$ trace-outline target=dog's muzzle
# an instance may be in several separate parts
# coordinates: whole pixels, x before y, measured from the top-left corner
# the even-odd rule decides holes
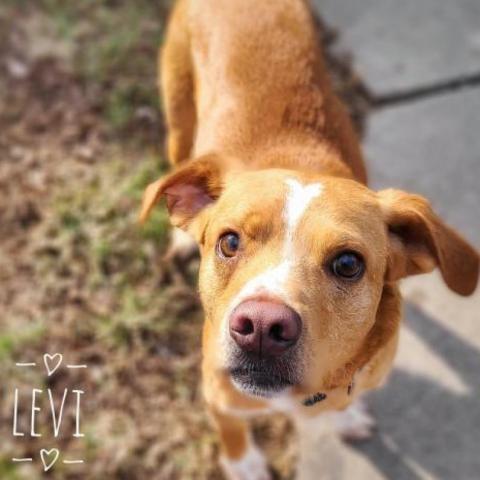
[[[301,336],[302,324],[300,316],[290,307],[282,303],[271,301],[250,299],[243,302],[235,308],[230,317],[229,326],[230,335],[235,344],[231,355],[229,372],[234,383],[238,388],[248,393],[261,396],[269,396],[297,383],[299,374],[297,364],[298,342]]]

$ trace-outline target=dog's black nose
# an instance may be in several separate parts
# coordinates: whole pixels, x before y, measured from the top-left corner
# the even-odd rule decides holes
[[[229,321],[230,335],[243,351],[257,354],[261,356],[278,356],[296,344],[300,336],[302,326],[300,316],[291,308],[284,304],[270,301],[248,300],[239,305],[233,312]]]

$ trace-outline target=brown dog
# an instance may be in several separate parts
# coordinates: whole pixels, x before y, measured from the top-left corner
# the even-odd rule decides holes
[[[220,431],[224,469],[230,478],[254,480],[270,478],[264,459],[251,442],[245,418],[252,413],[280,410],[301,421],[324,411],[345,409],[363,392],[377,386],[389,371],[396,349],[400,318],[399,278],[439,268],[448,287],[464,296],[472,293],[477,285],[479,262],[477,252],[435,215],[425,198],[396,190],[374,192],[366,187],[366,176],[357,138],[345,110],[334,95],[325,68],[314,22],[304,0],[179,0],[173,12],[161,58],[161,82],[168,126],[168,156],[176,170],[147,187],[141,216],[144,220],[157,201],[165,196],[173,224],[193,234],[201,250],[200,290],[206,316],[203,335],[203,376],[205,399]],[[368,417],[357,416],[353,431],[362,434],[368,427]]]

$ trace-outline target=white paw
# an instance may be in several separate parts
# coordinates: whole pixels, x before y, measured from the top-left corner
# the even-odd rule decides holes
[[[345,440],[356,441],[369,439],[372,436],[376,426],[376,422],[369,412],[365,401],[361,400],[357,400],[344,411],[336,412],[333,415],[334,427],[341,437]]]
[[[269,472],[268,465],[264,456],[260,450],[254,444],[250,444],[243,457],[237,460],[231,460],[224,456],[220,458],[221,465],[228,480],[271,480],[272,478]]]

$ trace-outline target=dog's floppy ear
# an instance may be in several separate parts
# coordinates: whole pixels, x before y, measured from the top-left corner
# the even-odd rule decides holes
[[[222,188],[222,178],[219,159],[216,155],[210,154],[188,161],[171,173],[150,184],[145,190],[140,215],[140,222],[144,222],[148,217],[152,209],[161,198],[165,197],[172,224],[178,227],[186,229],[193,218],[205,207],[216,200],[220,195]]]
[[[462,295],[470,295],[476,289],[479,273],[479,254],[462,237],[444,223],[432,210],[428,201],[423,197],[392,189],[378,192],[378,196],[389,232],[390,249],[386,276],[387,280],[394,281],[405,276],[428,272],[438,266],[446,283],[450,289]]]

